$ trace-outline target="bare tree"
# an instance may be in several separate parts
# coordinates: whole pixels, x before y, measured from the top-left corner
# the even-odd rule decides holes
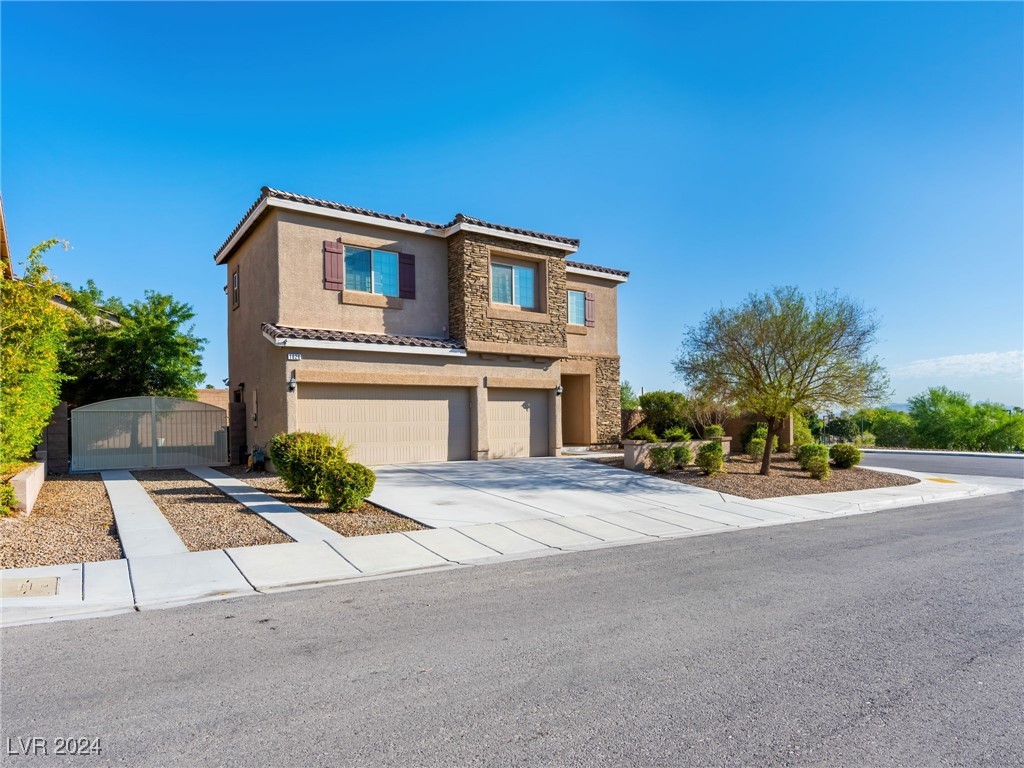
[[[809,299],[794,287],[778,287],[765,294],[751,294],[740,307],[711,310],[700,325],[690,328],[685,335],[679,358],[674,362],[675,369],[701,397],[711,397],[735,403],[741,410],[764,414],[768,424],[767,447],[781,431],[786,418],[793,410],[832,407],[855,407],[880,401],[888,396],[888,378],[876,358],[867,356],[879,325],[873,313],[836,292],[820,293]],[[770,475],[770,447],[764,454],[760,474]]]
[[[690,424],[697,433],[703,434],[706,427],[713,424],[724,424],[726,420],[738,414],[738,409],[732,404],[712,395],[705,395],[692,390],[685,394],[686,401],[684,408],[685,415]]]

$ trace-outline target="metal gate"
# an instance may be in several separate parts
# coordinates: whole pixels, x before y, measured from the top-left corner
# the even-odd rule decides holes
[[[196,465],[222,465],[228,463],[228,442],[227,411],[202,402],[163,397],[133,397],[105,401],[73,409],[71,413],[72,440],[71,471],[173,467]]]

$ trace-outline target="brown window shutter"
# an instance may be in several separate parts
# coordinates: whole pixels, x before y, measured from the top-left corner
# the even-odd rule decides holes
[[[593,292],[586,292],[585,297],[585,327],[594,327],[596,323],[595,302],[595,298]]]
[[[344,287],[344,246],[336,241],[323,241],[324,257],[324,289],[342,291]]]
[[[398,257],[399,269],[399,297],[405,299],[416,299],[416,291],[415,258],[414,254],[400,253]]]

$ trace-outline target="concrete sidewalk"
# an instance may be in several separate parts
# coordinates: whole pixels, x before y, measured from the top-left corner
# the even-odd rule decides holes
[[[195,470],[258,512],[262,507],[267,519],[285,531],[282,519],[292,521],[305,540],[290,543],[207,551],[133,555],[126,547],[127,560],[1,571],[5,586],[19,584],[28,591],[34,582],[56,577],[58,586],[55,596],[5,597],[0,605],[0,626],[174,606],[179,604],[439,569],[465,567],[500,561],[869,513],[874,511],[1023,490],[1024,482],[1009,478],[925,475],[900,471],[923,481],[916,485],[862,491],[749,500],[576,459],[559,458],[493,463],[489,471],[462,465],[433,466],[381,468],[373,501],[434,526],[430,530],[345,538],[309,519],[326,533],[303,523],[301,514],[264,494],[223,482],[212,470]]]

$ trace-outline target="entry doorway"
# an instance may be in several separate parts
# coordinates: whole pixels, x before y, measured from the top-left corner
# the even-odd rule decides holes
[[[586,374],[576,375],[565,374],[560,378],[563,391],[561,397],[562,443],[566,446],[588,446],[593,443],[592,424],[592,377]]]

